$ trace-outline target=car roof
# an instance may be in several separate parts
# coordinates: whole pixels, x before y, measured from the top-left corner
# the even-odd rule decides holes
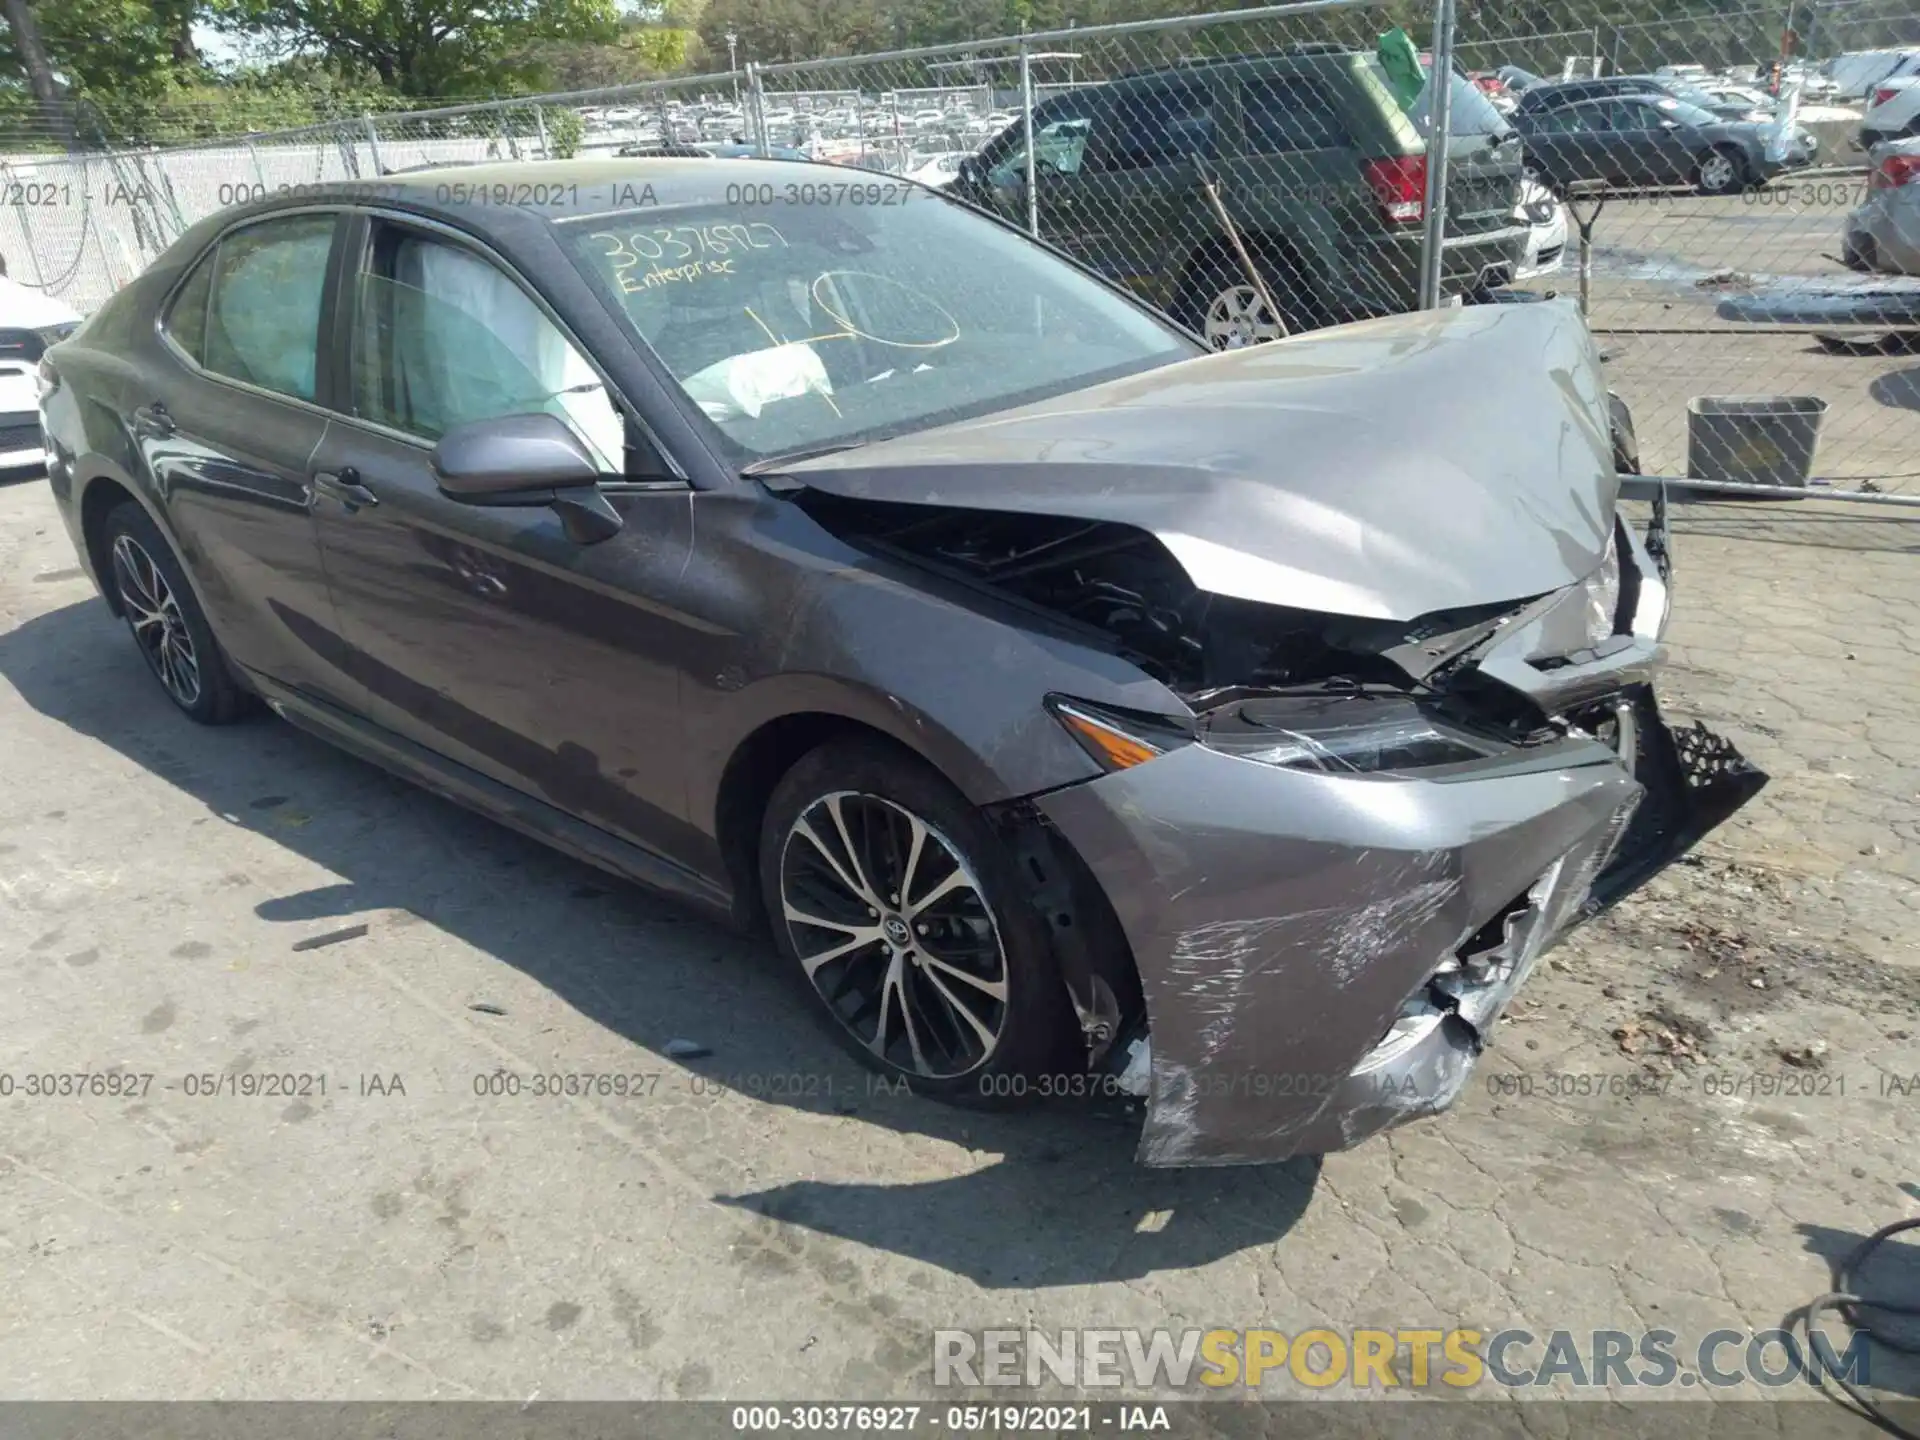
[[[608,157],[453,164],[366,179],[319,182],[228,213],[226,218],[329,203],[395,203],[411,209],[471,217],[489,212],[559,220],[644,206],[719,203],[742,184],[782,184],[794,181],[797,171],[819,172],[808,178],[854,184],[911,183],[899,177],[803,159],[699,157]]]

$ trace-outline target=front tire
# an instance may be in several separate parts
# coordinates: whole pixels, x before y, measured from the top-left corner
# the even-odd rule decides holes
[[[123,501],[106,516],[102,534],[109,569],[103,579],[113,587],[118,605],[139,650],[170,700],[186,715],[200,724],[221,725],[242,718],[251,707],[249,695],[235,682],[224,655],[172,549],[149,515],[134,501]]]
[[[1064,993],[1042,919],[1025,898],[1011,856],[990,822],[942,777],[919,760],[878,741],[835,741],[804,755],[775,787],[762,828],[758,871],[775,942],[842,1045],[865,1064],[926,1094],[951,1101],[992,1104],[1038,1093],[1036,1077],[1085,1068],[1074,1059]]]
[[[1696,188],[1701,195],[1720,196],[1738,193],[1747,183],[1747,167],[1745,159],[1733,150],[1723,147],[1708,151],[1700,157],[1696,170]]]

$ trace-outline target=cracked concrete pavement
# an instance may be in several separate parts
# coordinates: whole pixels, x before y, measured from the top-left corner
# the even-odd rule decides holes
[[[1827,504],[1682,507],[1670,712],[1721,727],[1774,777],[1769,789],[1688,863],[1556,951],[1529,985],[1456,1111],[1317,1164],[1156,1173],[1132,1165],[1133,1122],[1071,1106],[1015,1115],[969,1114],[877,1092],[800,1009],[766,949],[561,857],[266,719],[215,732],[178,718],[80,575],[42,483],[0,488],[0,968],[8,995],[0,1074],[108,1069],[155,1077],[140,1095],[0,1100],[0,1382],[8,1398],[876,1398],[928,1393],[935,1328],[1133,1326],[1673,1328],[1687,1344],[1720,1327],[1766,1329],[1828,1285],[1828,1263],[1866,1232],[1912,1211],[1920,1077],[1920,519]],[[626,1094],[532,1095],[535,1074],[623,1076]],[[1888,1358],[1875,1380],[1920,1395],[1920,1374]],[[267,1076],[294,1076],[294,1094],[238,1094]],[[663,1057],[676,1037],[712,1048],[702,1060]],[[1741,1398],[1810,1398],[1801,1385]]]

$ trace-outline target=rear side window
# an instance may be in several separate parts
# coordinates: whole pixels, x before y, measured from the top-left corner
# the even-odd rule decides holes
[[[204,341],[198,360],[207,371],[307,401],[315,398],[316,357],[322,297],[336,221],[329,213],[265,221],[225,236],[206,268],[211,271],[210,293],[206,302]]]
[[[1341,147],[1349,142],[1333,96],[1322,83],[1300,76],[1258,75],[1247,78],[1241,89],[1246,151],[1253,154],[1281,153]]]
[[[1116,95],[1111,115],[1103,124],[1104,134],[1097,134],[1086,163],[1088,169],[1129,170],[1168,164],[1212,153],[1213,125],[1209,91],[1203,85],[1182,85]]]
[[[177,293],[166,314],[163,324],[166,334],[197,363],[204,364],[204,345],[207,313],[215,256],[210,254],[202,259]]]

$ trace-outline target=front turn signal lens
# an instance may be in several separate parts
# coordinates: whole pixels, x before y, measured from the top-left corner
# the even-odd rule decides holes
[[[1146,762],[1165,752],[1165,748],[1124,729],[1116,722],[1078,706],[1055,700],[1049,707],[1054,715],[1092,757],[1109,770],[1123,770]]]

